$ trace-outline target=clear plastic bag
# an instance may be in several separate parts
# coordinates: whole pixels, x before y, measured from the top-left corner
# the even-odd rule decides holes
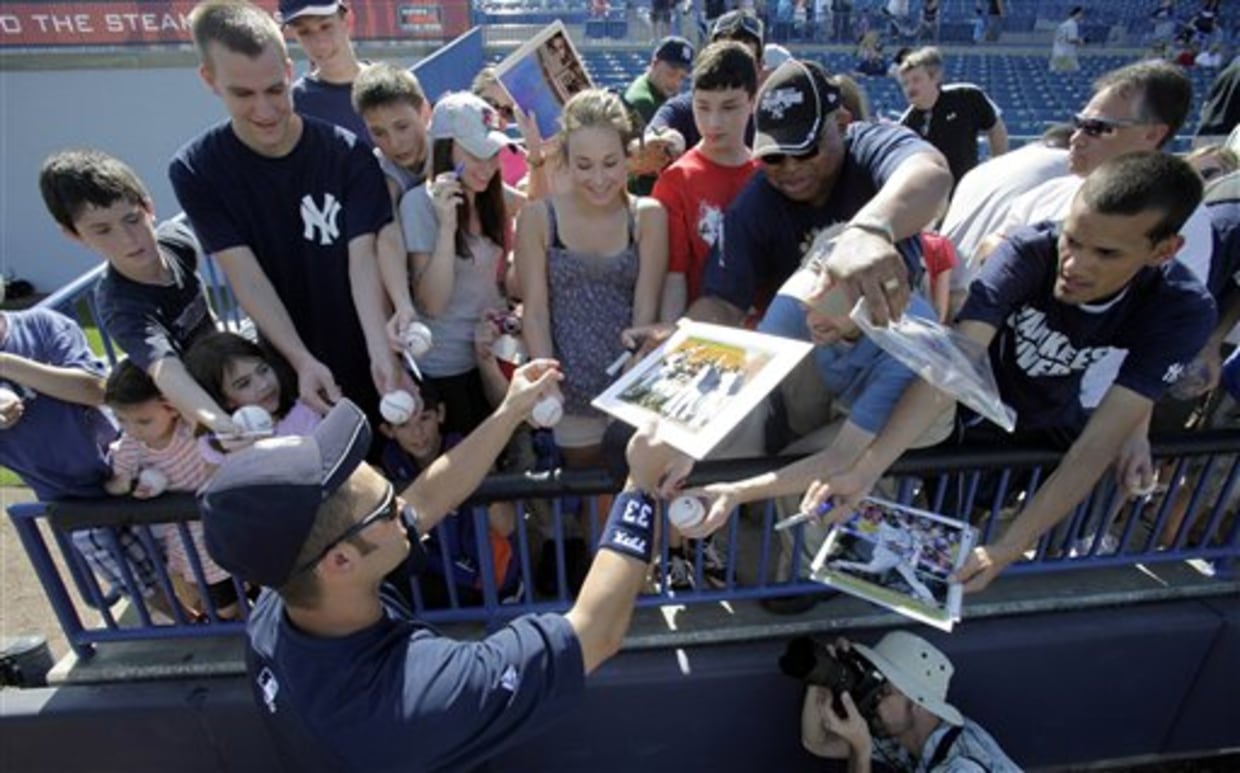
[[[866,303],[863,297],[856,305],[850,315],[852,319],[874,343],[908,367],[921,378],[1009,432],[1015,429],[1016,412],[1002,401],[999,395],[987,350],[975,342],[934,321],[909,314],[883,328],[872,324]]]

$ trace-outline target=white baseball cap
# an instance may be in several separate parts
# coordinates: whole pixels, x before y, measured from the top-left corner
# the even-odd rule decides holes
[[[454,92],[446,95],[436,102],[432,112],[429,131],[431,139],[454,139],[469,153],[480,158],[487,159],[492,157],[512,141],[499,128],[499,116],[496,110],[478,96],[467,92]]]
[[[954,669],[949,659],[939,649],[920,637],[904,631],[894,631],[885,635],[873,648],[853,643],[853,648],[868,659],[888,680],[893,686],[913,701],[950,724],[958,726],[963,725],[963,715],[946,701],[948,686]]]

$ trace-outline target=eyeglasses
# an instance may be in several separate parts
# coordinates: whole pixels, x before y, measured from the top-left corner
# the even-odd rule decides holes
[[[516,118],[514,107],[506,104],[502,104],[487,98],[486,103],[497,112],[497,114],[505,120],[511,123],[515,122]]]
[[[805,151],[801,153],[777,153],[765,154],[761,157],[761,161],[768,166],[777,166],[782,165],[785,161],[790,159],[794,161],[801,162],[809,160],[817,156],[819,152],[819,147],[815,144]]]
[[[1094,118],[1086,117],[1080,114],[1072,116],[1072,125],[1075,130],[1081,131],[1091,137],[1108,136],[1115,133],[1118,129],[1143,125],[1144,122],[1132,120]]]
[[[376,523],[381,522],[392,522],[399,517],[401,510],[396,499],[394,486],[389,482],[386,487],[385,494],[379,506],[359,521],[355,522],[340,535],[325,546],[313,559],[308,561],[294,570],[293,575],[299,574],[315,567],[335,546],[352,538]]]

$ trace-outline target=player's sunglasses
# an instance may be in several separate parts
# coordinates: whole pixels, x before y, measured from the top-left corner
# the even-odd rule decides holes
[[[760,160],[767,166],[778,166],[790,159],[794,161],[800,162],[809,160],[817,156],[819,152],[819,147],[815,144],[805,151],[800,153],[774,153],[762,155]]]
[[[1086,117],[1080,114],[1072,116],[1072,125],[1075,130],[1081,131],[1091,137],[1112,136],[1118,129],[1142,125],[1142,122],[1129,120],[1096,118]]]
[[[306,562],[295,570],[293,574],[299,574],[313,568],[337,545],[351,539],[376,523],[394,521],[399,517],[401,509],[396,498],[394,486],[389,482],[386,487],[384,496],[377,508],[349,527],[341,534],[322,549],[313,559]]]

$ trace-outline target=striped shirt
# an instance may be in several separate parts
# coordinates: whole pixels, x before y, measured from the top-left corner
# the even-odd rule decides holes
[[[131,480],[136,478],[143,469],[153,468],[163,473],[168,479],[167,492],[193,492],[207,482],[214,470],[200,454],[191,429],[184,421],[178,419],[171,442],[163,449],[153,449],[125,434],[112,444],[110,459],[114,474]],[[168,568],[192,583],[195,579],[185,540],[181,538],[176,524],[162,524],[153,529],[163,542]],[[201,563],[206,582],[212,584],[226,579],[230,576],[210,559],[205,547],[201,522],[195,521],[186,524],[192,540],[194,550]]]

